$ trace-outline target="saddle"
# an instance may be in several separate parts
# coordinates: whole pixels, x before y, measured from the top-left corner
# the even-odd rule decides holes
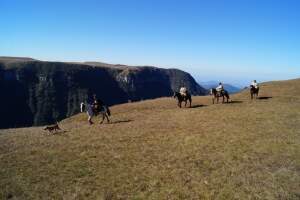
[[[106,111],[106,107],[103,105],[101,105],[101,106],[97,104],[93,106],[93,111],[95,115],[97,115],[101,113],[101,112],[105,112]]]
[[[222,91],[217,91],[216,95],[217,93],[217,97],[218,95],[220,97],[224,95],[225,91],[224,93],[224,90],[220,90]]]
[[[252,85],[251,84],[250,89],[255,91],[259,90],[259,87],[257,87],[259,86],[255,87]]]
[[[95,115],[98,115],[100,111],[100,108],[98,104],[94,104],[93,106],[92,104],[92,110]]]
[[[184,97],[186,97],[187,96],[187,92],[180,92],[180,94]]]

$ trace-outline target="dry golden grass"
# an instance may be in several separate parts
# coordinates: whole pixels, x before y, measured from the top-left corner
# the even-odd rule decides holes
[[[288,81],[266,83],[261,86],[261,96],[273,98],[250,101],[247,90],[232,97],[233,103],[227,104],[211,105],[211,97],[194,97],[194,109],[178,109],[174,99],[164,98],[116,106],[112,107],[112,124],[95,125],[89,126],[83,113],[63,121],[60,125],[66,131],[53,135],[46,134],[41,127],[0,130],[0,198],[25,199],[300,199],[300,79]]]

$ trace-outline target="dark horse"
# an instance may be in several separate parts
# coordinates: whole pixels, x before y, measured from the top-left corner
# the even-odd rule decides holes
[[[219,92],[214,88],[213,87],[210,91],[210,93],[213,97],[212,98],[213,105],[215,101],[215,97],[217,99],[217,103],[219,103],[219,99],[220,97],[224,98],[222,99],[222,103],[224,103],[225,99],[226,96],[226,100],[227,104],[229,100],[230,99],[229,94],[226,90],[224,90],[220,92]]]
[[[102,115],[102,121],[100,123],[101,125],[106,117],[107,123],[109,123],[110,122],[109,117],[111,114],[109,107],[105,105],[99,106],[97,106],[90,104],[85,105],[84,103],[81,103],[81,112],[85,112],[83,111],[86,110],[88,117],[88,122],[91,124],[93,124],[92,119],[92,117],[100,115],[101,117]]]
[[[252,100],[255,96],[256,100],[258,98],[259,88],[260,87],[255,88],[252,84],[250,87],[250,92],[251,98]]]
[[[188,106],[191,107],[192,99],[190,94],[188,92],[185,96],[183,95],[178,92],[174,92],[174,93],[173,97],[176,98],[177,98],[178,102],[178,107],[182,108],[181,107],[183,106],[181,106],[182,102],[185,102],[185,108],[187,104],[187,102],[188,100],[190,105]]]

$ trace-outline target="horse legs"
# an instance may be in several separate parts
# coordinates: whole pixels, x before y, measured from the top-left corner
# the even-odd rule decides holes
[[[185,102],[185,108],[187,104],[187,99]]]
[[[88,121],[90,125],[93,124],[92,119],[91,121],[92,117],[93,116],[88,116]]]
[[[110,121],[107,114],[105,114],[106,120],[107,118],[107,123],[110,123]]]
[[[103,113],[102,117],[102,121],[99,123],[102,124],[105,118],[105,115]]]
[[[190,105],[190,109],[191,107],[192,100],[190,99],[189,101]]]
[[[178,107],[181,108],[181,106],[182,102],[180,101],[178,101]]]
[[[108,124],[110,121],[107,114],[105,113],[106,114],[102,114],[102,121],[101,119],[100,124],[102,124],[106,118]]]

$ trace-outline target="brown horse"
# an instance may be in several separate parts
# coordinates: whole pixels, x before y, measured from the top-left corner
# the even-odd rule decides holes
[[[229,93],[225,90],[224,90],[220,92],[219,92],[214,88],[213,87],[210,91],[210,95],[212,95],[212,100],[213,104],[215,103],[215,99],[217,99],[217,103],[219,103],[219,98],[222,97],[222,103],[224,103],[225,102],[225,98],[226,96],[226,101],[228,103],[230,98],[229,95]]]
[[[189,107],[191,107],[192,99],[190,94],[188,92],[185,96],[183,95],[178,92],[174,92],[174,93],[173,97],[176,98],[177,98],[178,102],[178,104],[177,104],[179,108],[183,107],[181,106],[182,102],[185,102],[185,108],[187,104],[187,101],[189,101]]]
[[[252,100],[255,96],[256,100],[258,98],[259,88],[260,87],[255,88],[252,84],[250,87],[250,92],[251,98]]]

